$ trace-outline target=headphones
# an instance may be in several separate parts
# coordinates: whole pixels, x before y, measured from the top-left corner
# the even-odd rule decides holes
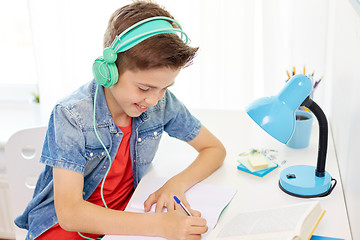
[[[93,75],[97,83],[102,86],[106,87],[110,87],[114,85],[118,80],[118,70],[115,62],[117,58],[117,53],[123,52],[131,48],[141,42],[152,36],[164,33],[170,33],[174,34],[181,33],[181,39],[188,45],[189,39],[186,33],[182,31],[181,25],[173,19],[166,17],[160,16],[145,19],[131,26],[124,31],[119,35],[117,35],[112,43],[109,47],[105,48],[103,52],[103,56],[99,57],[94,61],[92,69]],[[174,28],[170,22],[175,23],[179,28]]]

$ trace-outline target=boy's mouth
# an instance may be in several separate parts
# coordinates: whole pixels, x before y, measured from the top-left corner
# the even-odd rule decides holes
[[[141,112],[145,112],[146,111],[148,107],[141,105],[135,103],[135,105],[138,111]]]

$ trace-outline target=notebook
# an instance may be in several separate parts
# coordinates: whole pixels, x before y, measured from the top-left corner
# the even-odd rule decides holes
[[[207,224],[209,229],[207,233],[202,236],[204,240],[206,237],[216,225],[222,212],[230,202],[236,193],[236,189],[229,188],[220,186],[207,184],[200,182],[192,187],[185,193],[187,200],[193,209],[201,212],[202,216],[207,220]],[[134,212],[144,212],[143,204],[149,195],[161,187],[168,179],[160,177],[145,176],[140,182],[128,204],[125,211]],[[102,240],[116,240],[135,239],[139,240],[144,239],[144,240],[149,239],[155,240],[156,239],[165,239],[160,237],[137,236],[121,235],[106,235]],[[155,208],[153,204],[151,211],[154,212]]]

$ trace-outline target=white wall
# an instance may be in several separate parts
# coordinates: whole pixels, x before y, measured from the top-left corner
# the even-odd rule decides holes
[[[334,19],[330,23],[329,46],[328,53],[328,72],[331,77],[332,86],[331,99],[331,124],[334,136],[334,140],[342,178],[346,201],[353,237],[353,239],[360,239],[360,230],[359,226],[360,222],[360,182],[357,177],[360,166],[359,156],[360,144],[360,70],[360,14],[357,14],[353,7],[348,0],[336,0],[332,2],[331,10],[334,15]]]
[[[316,79],[325,74],[325,61],[327,41],[328,0],[291,0],[225,0],[204,0],[200,1],[186,0],[179,1],[165,0],[156,0],[159,4],[164,5],[179,21],[191,39],[191,46],[201,46],[192,66],[182,71],[172,89],[188,107],[203,108],[242,109],[254,99],[267,95],[277,94],[287,78],[285,71],[297,67],[298,71],[306,64],[307,74],[316,69]],[[30,15],[42,104],[46,113],[50,111],[57,100],[73,91],[92,78],[91,67],[93,60],[102,54],[102,37],[110,14],[117,8],[130,1],[109,0],[105,7],[101,2],[94,0],[73,0],[53,1],[39,0],[29,2]],[[327,82],[323,82],[316,95],[316,100],[322,100],[321,93],[325,88]],[[87,11],[82,10],[86,3]]]

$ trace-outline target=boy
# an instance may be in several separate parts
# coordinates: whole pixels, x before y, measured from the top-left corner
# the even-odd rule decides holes
[[[200,213],[190,209],[193,216],[186,215],[175,203],[173,196],[177,196],[189,207],[184,194],[187,189],[207,177],[221,165],[225,157],[225,149],[218,139],[209,132],[186,108],[167,88],[172,85],[181,68],[185,67],[195,56],[197,49],[187,46],[176,34],[164,33],[150,37],[127,50],[117,54],[116,64],[119,76],[117,82],[111,87],[101,87],[94,80],[79,89],[56,105],[51,115],[40,161],[47,165],[38,180],[33,199],[29,204],[24,213],[14,221],[18,226],[29,230],[27,239],[95,239],[106,234],[117,234],[159,236],[169,239],[200,239],[202,234],[207,231],[206,220],[200,217]],[[187,142],[199,152],[198,156],[188,168],[172,178],[144,202],[144,211],[148,212],[153,204],[157,204],[155,213],[130,213],[123,211],[134,190],[154,157],[163,131],[174,137]],[[136,2],[118,9],[111,17],[104,38],[104,48],[109,47],[116,37],[129,27],[145,19],[158,16],[173,18],[168,12],[153,3]],[[167,212],[162,213],[163,207],[167,207]],[[97,131],[93,130],[95,123]]]

